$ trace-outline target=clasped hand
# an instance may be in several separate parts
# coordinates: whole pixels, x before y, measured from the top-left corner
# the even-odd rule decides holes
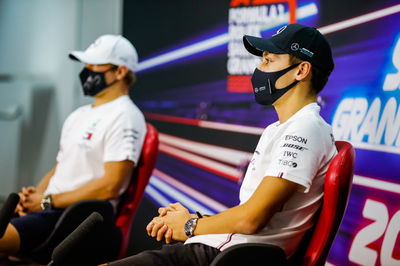
[[[165,207],[159,208],[158,212],[159,216],[153,218],[151,222],[147,225],[146,229],[149,236],[156,238],[157,241],[161,241],[164,240],[168,244],[173,241],[184,241],[188,238],[184,231],[184,226],[187,220],[191,218],[191,215],[188,210],[179,203],[175,203]]]
[[[42,194],[37,192],[35,187],[23,187],[19,193],[18,194],[20,198],[20,200],[16,208],[15,212],[20,216],[25,216],[27,213],[41,210],[40,204],[43,197],[43,195]]]

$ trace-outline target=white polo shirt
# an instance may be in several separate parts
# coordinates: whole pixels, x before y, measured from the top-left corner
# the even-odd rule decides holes
[[[329,163],[337,153],[331,128],[319,114],[320,108],[316,103],[311,103],[300,110],[284,123],[275,122],[265,129],[259,141],[248,168],[240,190],[240,204],[245,203],[252,195],[265,176],[271,176],[283,178],[301,185],[301,189],[294,194],[286,203],[281,210],[274,214],[266,226],[256,234],[252,235],[236,234],[212,234],[195,236],[189,239],[184,243],[202,243],[223,250],[231,246],[243,243],[266,243],[280,246],[285,252],[288,257],[292,255],[304,234],[312,225],[314,215],[320,205],[323,194],[323,187],[326,173]]]
[[[96,107],[89,105],[83,106],[74,111],[65,121],[62,130],[60,141],[60,146],[57,158],[57,166],[54,173],[44,194],[55,194],[73,190],[78,188],[87,183],[104,175],[104,162],[129,160],[137,164],[141,151],[146,131],[146,126],[143,114],[131,100],[128,96],[122,96],[112,101]],[[123,194],[129,183],[129,178],[127,178],[121,187],[119,195]],[[112,199],[111,202],[115,207],[118,199]]]

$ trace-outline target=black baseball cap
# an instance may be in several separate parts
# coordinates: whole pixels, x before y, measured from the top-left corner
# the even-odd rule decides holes
[[[290,54],[310,63],[315,67],[326,73],[331,73],[334,68],[334,65],[331,48],[325,37],[315,28],[297,24],[289,24],[279,29],[272,37],[266,39],[247,35],[243,36],[243,43],[248,52],[257,56],[262,56],[264,51],[277,54]]]

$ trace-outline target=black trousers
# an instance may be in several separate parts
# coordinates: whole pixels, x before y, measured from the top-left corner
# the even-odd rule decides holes
[[[108,263],[109,266],[145,266],[194,266],[203,266],[210,265],[213,260],[220,252],[218,249],[202,244],[196,243],[184,245],[183,243],[176,243],[178,244],[164,245],[160,250],[150,250],[144,251],[136,255],[132,256],[116,261]]]
[[[121,232],[115,225],[115,221],[113,207],[108,201],[92,200],[84,200],[75,203],[64,210],[57,209],[44,211],[33,212],[23,217],[14,218],[10,221],[16,228],[20,236],[21,242],[19,254],[32,259],[36,262],[42,264],[46,264],[50,261],[54,248],[72,232],[91,214],[95,211],[101,214],[103,218],[103,222],[88,232],[87,236],[74,246],[69,248],[68,252],[62,252],[62,259],[57,255],[57,263],[63,261],[65,265],[77,265],[77,261],[82,265],[96,265],[116,258],[120,247],[121,239]]]
[[[10,222],[17,230],[20,238],[20,246],[19,253],[26,254],[44,242],[49,236],[54,229],[57,222],[62,214],[64,210],[62,209],[54,209],[48,210],[40,211],[29,213],[25,216],[12,218]]]

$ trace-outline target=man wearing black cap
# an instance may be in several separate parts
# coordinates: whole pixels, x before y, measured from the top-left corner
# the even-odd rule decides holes
[[[246,48],[250,53],[262,57],[262,62],[255,70],[252,78],[255,100],[261,104],[274,106],[280,120],[266,127],[259,141],[246,173],[240,192],[240,204],[214,216],[204,217],[189,213],[187,209],[178,203],[159,209],[159,216],[154,218],[147,227],[148,234],[168,243],[172,240],[186,242],[173,245],[165,245],[160,251],[147,251],[109,265],[209,265],[219,252],[229,247],[243,243],[266,243],[281,247],[289,258],[294,253],[306,230],[312,226],[314,214],[318,210],[323,193],[324,178],[330,161],[337,154],[331,128],[319,115],[319,107],[316,102],[317,94],[325,85],[334,66],[330,46],[317,29],[296,24],[291,24],[282,28],[270,38],[266,39],[249,36],[244,36],[243,41]]]

